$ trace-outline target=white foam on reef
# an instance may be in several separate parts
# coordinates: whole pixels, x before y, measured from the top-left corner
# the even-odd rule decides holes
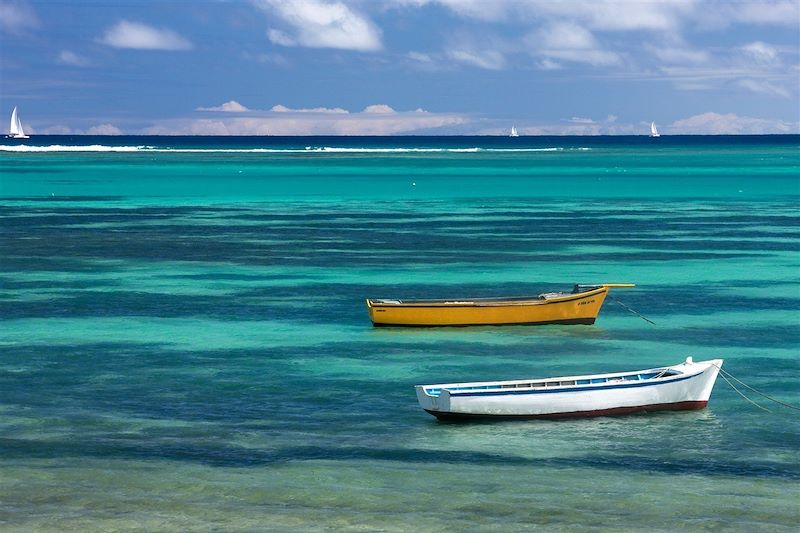
[[[99,145],[77,146],[58,145],[42,146],[14,145],[0,145],[0,151],[15,152],[135,152],[149,147],[141,146],[109,146]]]
[[[564,149],[560,147],[536,148],[482,148],[478,147],[462,148],[364,148],[358,147],[354,148],[344,147],[306,147],[306,151],[317,152],[342,153],[466,153],[489,152],[527,152],[560,151]]]
[[[342,153],[445,153],[449,152],[458,153],[468,153],[481,151],[482,149],[477,147],[467,148],[365,148],[357,147],[353,148],[345,147],[306,147],[306,151],[315,152]]]
[[[385,148],[349,147],[314,147],[308,146],[302,149],[284,148],[279,149],[273,148],[160,148],[152,146],[128,146],[80,145],[76,146],[62,145],[36,146],[24,145],[0,145],[0,152],[128,152],[197,153],[304,153],[308,154],[321,153],[362,153],[366,154],[375,153],[397,154],[408,153],[507,153],[530,152],[550,152],[566,150],[561,147],[531,148],[482,148],[478,147],[460,148]],[[576,150],[589,150],[589,148],[579,148]]]

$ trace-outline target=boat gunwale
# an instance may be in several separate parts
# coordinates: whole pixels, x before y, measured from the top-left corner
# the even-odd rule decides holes
[[[625,388],[637,388],[670,384],[695,378],[702,374],[706,369],[700,372],[687,375],[674,375],[650,378],[645,380],[630,380],[608,381],[601,383],[566,385],[557,385],[510,389],[495,388],[480,390],[475,389],[469,390],[455,390],[447,388],[441,389],[442,393],[445,389],[451,396],[468,397],[473,396],[496,396],[546,394],[576,392],[592,392],[604,390],[611,390]]]
[[[594,296],[607,291],[608,287],[598,287],[598,288],[579,293],[565,293],[565,295],[548,299],[539,299],[539,297],[480,298],[474,298],[461,300],[451,299],[413,300],[367,299],[367,306],[372,308],[379,307],[389,307],[393,308],[406,307],[445,307],[449,308],[466,307],[490,307],[535,306],[568,302]]]

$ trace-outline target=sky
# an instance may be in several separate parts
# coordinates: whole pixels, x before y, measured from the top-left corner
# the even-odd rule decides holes
[[[654,120],[662,134],[733,134],[800,133],[800,0],[745,1],[687,0],[168,0],[0,0],[0,113],[7,117],[16,105],[27,133],[40,134],[300,135],[504,135],[514,124],[522,135],[593,135],[646,134]]]

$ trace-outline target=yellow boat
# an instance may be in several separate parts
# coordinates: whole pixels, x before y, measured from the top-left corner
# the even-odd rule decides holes
[[[529,325],[554,324],[593,324],[610,288],[628,288],[635,284],[576,285],[572,292],[557,292],[541,294],[535,297],[489,298],[454,300],[413,300],[367,299],[366,303],[373,326],[451,326],[524,324]]]

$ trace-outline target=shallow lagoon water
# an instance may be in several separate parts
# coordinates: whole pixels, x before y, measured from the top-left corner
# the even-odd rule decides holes
[[[441,424],[418,408],[412,385],[446,381],[520,378],[635,369],[695,359],[724,357],[726,370],[782,401],[798,403],[800,329],[800,137],[710,138],[405,138],[375,139],[33,138],[29,145],[146,146],[129,152],[0,151],[0,287],[0,524],[11,529],[69,530],[349,529],[394,531],[487,529],[610,530],[793,530],[800,521],[800,425],[796,412],[763,402],[772,412],[757,410],[719,379],[707,410],[584,420]],[[638,288],[611,294],[657,323],[654,327],[607,300],[595,326],[372,329],[364,305],[364,297],[449,297],[532,294],[592,282],[637,282]],[[305,151],[305,146],[347,148],[355,151]]]

